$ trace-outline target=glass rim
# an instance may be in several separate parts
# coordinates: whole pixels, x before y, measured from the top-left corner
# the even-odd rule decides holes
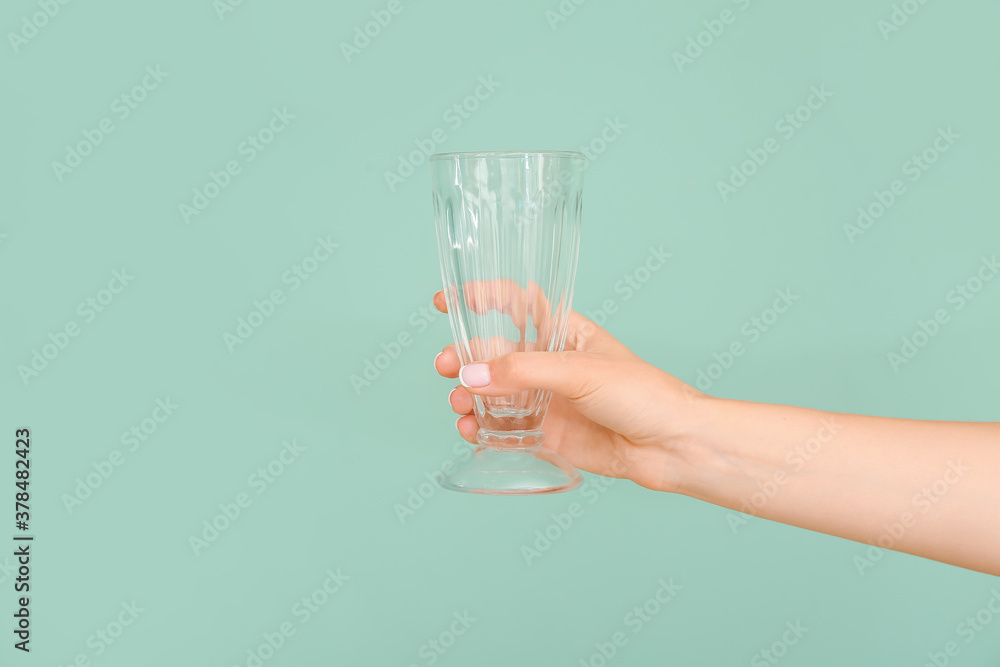
[[[582,152],[576,151],[544,150],[512,150],[510,151],[492,151],[458,152],[437,153],[429,156],[430,161],[449,159],[472,159],[495,158],[513,158],[533,156],[543,156],[553,158],[577,158],[586,160],[586,156]]]

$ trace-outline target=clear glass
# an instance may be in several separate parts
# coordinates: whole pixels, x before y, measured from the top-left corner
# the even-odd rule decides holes
[[[561,151],[506,151],[496,152],[435,154],[429,158],[432,192],[442,278],[455,344],[462,366],[514,352],[561,352],[565,345],[579,246],[585,157],[582,153]],[[451,490],[485,494],[542,494],[571,490],[583,481],[578,470],[546,447],[542,427],[552,392],[533,389],[502,397],[474,397],[474,412],[479,424],[478,445],[472,457],[443,477],[442,486]]]

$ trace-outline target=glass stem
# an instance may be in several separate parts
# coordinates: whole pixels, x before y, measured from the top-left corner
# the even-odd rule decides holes
[[[533,450],[539,448],[545,441],[544,433],[540,430],[512,431],[492,431],[484,429],[479,429],[477,436],[480,446],[493,450],[507,451],[512,450]]]

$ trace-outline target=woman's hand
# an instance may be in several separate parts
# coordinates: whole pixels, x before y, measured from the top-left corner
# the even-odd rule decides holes
[[[448,346],[434,361],[441,375],[463,381],[449,396],[462,437],[475,444],[478,425],[473,412],[473,395],[503,396],[529,389],[551,390],[553,395],[544,425],[547,446],[582,470],[627,479],[650,489],[679,493],[734,510],[836,536],[1000,575],[1000,423],[925,421],[834,413],[804,408],[709,397],[638,358],[605,330],[578,313],[572,312],[565,352],[511,352],[463,368],[453,346]],[[505,290],[515,300],[510,304],[492,303],[501,291],[473,288],[464,301],[476,310],[523,311],[518,290]],[[446,313],[444,293],[434,295],[435,307]]]
[[[684,441],[687,407],[710,398],[639,358],[603,328],[576,312],[570,312],[565,352],[513,352],[462,369],[454,345],[447,346],[435,360],[435,368],[442,376],[463,381],[448,396],[453,410],[461,416],[455,424],[464,439],[475,444],[478,424],[473,412],[473,395],[503,396],[530,389],[551,390],[553,395],[544,424],[545,446],[558,453],[579,469],[611,477],[628,478],[645,487],[665,491],[682,491],[684,467],[667,455]],[[448,312],[443,292],[437,292],[432,300],[439,311]]]

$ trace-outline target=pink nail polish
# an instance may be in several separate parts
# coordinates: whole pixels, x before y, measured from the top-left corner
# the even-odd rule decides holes
[[[463,367],[460,372],[460,381],[463,386],[471,388],[479,388],[487,386],[490,382],[490,375],[488,363],[473,363]]]

